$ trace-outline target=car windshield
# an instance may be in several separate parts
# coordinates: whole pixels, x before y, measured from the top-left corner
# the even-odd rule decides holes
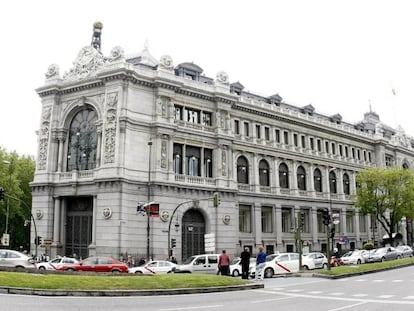
[[[240,258],[238,257],[235,258],[234,257],[230,264],[232,265],[237,264],[239,264],[240,260]]]
[[[188,264],[192,262],[194,260],[195,256],[192,256],[188,258],[182,263],[184,264]]]

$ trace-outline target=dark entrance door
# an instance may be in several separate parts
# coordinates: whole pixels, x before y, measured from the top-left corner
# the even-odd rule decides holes
[[[82,197],[78,198],[68,198],[66,225],[66,230],[65,253],[66,256],[74,256],[82,258],[85,258],[89,256],[88,247],[92,241],[92,236],[93,202],[92,197]]]
[[[183,260],[193,255],[204,254],[205,252],[204,238],[205,230],[205,222],[204,217],[201,212],[195,209],[190,209],[183,214],[182,239],[182,258]]]

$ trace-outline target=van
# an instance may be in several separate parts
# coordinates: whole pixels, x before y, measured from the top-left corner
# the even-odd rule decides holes
[[[180,265],[177,265],[172,271],[175,273],[197,273],[216,274],[218,271],[218,266],[219,258],[220,254],[202,254],[200,255],[195,255],[188,258]]]

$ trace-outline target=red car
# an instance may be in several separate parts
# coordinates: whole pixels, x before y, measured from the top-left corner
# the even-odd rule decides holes
[[[89,257],[77,264],[64,264],[56,269],[62,271],[77,271],[98,272],[102,272],[123,273],[128,273],[128,268],[127,264],[118,261],[112,258],[108,257]]]

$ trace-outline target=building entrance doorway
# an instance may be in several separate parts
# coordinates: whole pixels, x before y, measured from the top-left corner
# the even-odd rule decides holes
[[[205,221],[204,217],[200,211],[195,209],[190,209],[183,214],[182,238],[182,259],[184,260],[189,257],[193,255],[204,254],[205,252],[204,236],[205,232]]]
[[[66,229],[65,250],[65,255],[67,256],[85,258],[89,256],[88,247],[92,241],[92,232],[93,210],[93,201],[92,197],[80,197],[78,198],[68,198],[67,203]]]

